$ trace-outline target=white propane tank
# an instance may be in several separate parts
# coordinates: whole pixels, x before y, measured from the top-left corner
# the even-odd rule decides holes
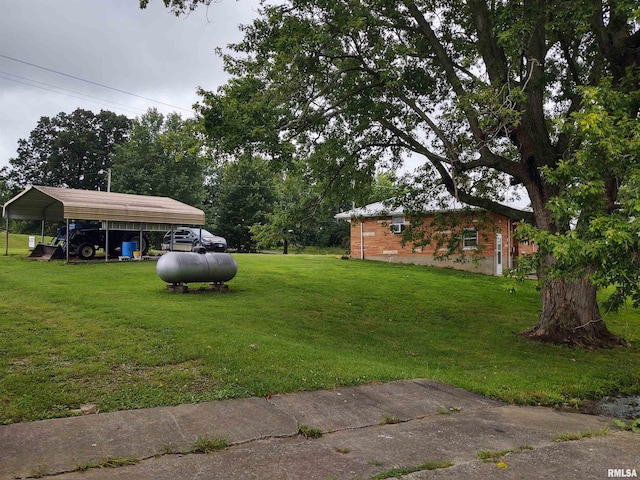
[[[156,271],[159,277],[167,283],[178,284],[194,282],[225,282],[231,280],[237,274],[237,264],[234,258],[228,253],[206,253],[184,252],[170,252],[161,256],[156,265]]]

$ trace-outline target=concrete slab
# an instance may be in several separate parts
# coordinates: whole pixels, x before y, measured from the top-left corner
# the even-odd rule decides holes
[[[376,473],[376,467],[366,464],[362,465],[312,440],[301,437],[281,439],[262,440],[230,448],[226,450],[205,455],[167,456],[151,459],[135,466],[112,469],[96,469],[57,476],[56,480],[91,480],[107,478],[117,480],[143,479],[166,480],[186,479],[265,480],[269,479],[288,480],[298,480],[303,479],[314,480],[367,478]]]
[[[609,470],[640,473],[640,435],[619,431],[614,425],[608,434],[576,441],[557,443],[555,438],[562,432],[596,432],[611,424],[610,419],[543,408],[511,406],[428,380],[414,380],[314,392],[303,392],[283,395],[101,414],[11,425],[0,426],[0,479],[55,476],[59,479],[219,479],[366,479],[392,469],[414,467],[428,461],[449,460],[455,465],[443,469],[405,474],[404,479],[471,479],[609,478]],[[198,437],[222,438],[231,444],[228,448],[208,454],[189,453]],[[315,441],[297,435],[298,423],[321,429],[325,434]],[[477,458],[480,451],[505,451],[500,469],[496,461],[486,463]],[[135,464],[101,469],[111,460],[129,459]]]
[[[489,408],[504,404],[497,401],[437,382],[421,379],[368,385],[357,387],[347,387],[330,390],[272,396],[270,401],[273,405],[295,417],[297,423],[328,432],[348,428],[357,428],[378,424],[392,418],[402,421],[437,414],[441,409],[458,408],[463,410]]]
[[[456,463],[477,460],[481,451],[525,451],[553,444],[559,434],[566,431],[577,433],[589,430],[596,431],[606,425],[601,418],[587,415],[563,413],[543,408],[500,406],[489,410],[469,410],[447,415],[435,415],[392,425],[376,425],[352,431],[346,430],[322,437],[319,441],[332,448],[350,452],[349,456],[356,457],[365,462],[380,463],[388,469],[417,466],[426,462],[447,460]]]
[[[520,480],[560,479],[565,480],[602,480],[610,478],[637,478],[640,473],[640,436],[634,436],[626,432],[611,432],[609,435],[572,442],[555,443],[519,453],[507,455],[501,459],[505,466],[498,466],[498,462],[466,461],[446,469],[418,472],[402,477],[405,480],[453,480],[466,479],[487,480],[491,479]]]
[[[100,462],[103,458],[132,457],[144,459],[168,452],[188,452],[199,437],[220,438],[232,443],[246,442],[260,438],[293,435],[297,432],[297,425],[291,417],[275,409],[262,397],[236,400],[126,411],[0,426],[0,479],[33,475],[33,471],[64,472],[75,470],[77,466]]]

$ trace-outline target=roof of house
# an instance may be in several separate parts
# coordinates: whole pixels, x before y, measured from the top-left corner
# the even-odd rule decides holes
[[[3,209],[3,217],[9,219],[61,221],[66,219],[142,223],[203,225],[205,221],[205,213],[199,209],[167,197],[158,197],[118,193],[61,188],[33,185],[5,203]]]
[[[402,206],[394,206],[387,202],[376,202],[362,207],[339,213],[334,216],[337,219],[347,220],[353,218],[357,218],[389,216],[404,215],[406,209]],[[434,200],[420,209],[424,212],[453,211],[465,209],[477,209],[477,207],[468,206],[458,201],[452,197]]]
[[[334,218],[341,220],[348,220],[354,218],[387,217],[405,214],[407,210],[402,206],[393,205],[393,199],[381,202],[377,202],[336,214]],[[453,211],[468,210],[480,210],[480,208],[463,203],[459,201],[455,198],[446,194],[441,194],[420,207],[419,211],[423,213],[429,213]],[[506,205],[525,211],[531,211],[530,202],[526,193],[517,197]],[[415,213],[416,209],[411,212]]]

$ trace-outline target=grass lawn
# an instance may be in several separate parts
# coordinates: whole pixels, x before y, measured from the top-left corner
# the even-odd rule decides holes
[[[26,236],[11,235],[10,256],[4,256],[4,233],[0,263],[0,424],[73,415],[81,404],[95,403],[101,412],[285,392],[421,377],[431,378],[509,402],[552,405],[573,405],[608,394],[640,392],[640,314],[630,309],[605,316],[609,329],[631,341],[632,347],[603,351],[588,351],[535,343],[516,334],[535,323],[541,303],[532,283],[515,285],[506,279],[433,268],[342,259],[332,256],[290,255],[235,255],[239,268],[226,293],[200,291],[195,283],[188,294],[169,293],[155,272],[155,262],[124,262],[67,264],[61,261],[39,262],[27,259]]]

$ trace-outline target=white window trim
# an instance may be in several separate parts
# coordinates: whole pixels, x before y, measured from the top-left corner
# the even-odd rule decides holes
[[[396,216],[392,216],[392,221],[390,225],[390,229],[391,233],[396,234],[400,234],[406,229],[405,218],[403,215],[398,215]]]
[[[474,250],[478,248],[479,244],[478,230],[474,228],[465,228],[463,232],[462,238],[462,242],[463,250]],[[468,246],[467,241],[471,241],[473,244]],[[472,235],[475,234],[475,236]]]

